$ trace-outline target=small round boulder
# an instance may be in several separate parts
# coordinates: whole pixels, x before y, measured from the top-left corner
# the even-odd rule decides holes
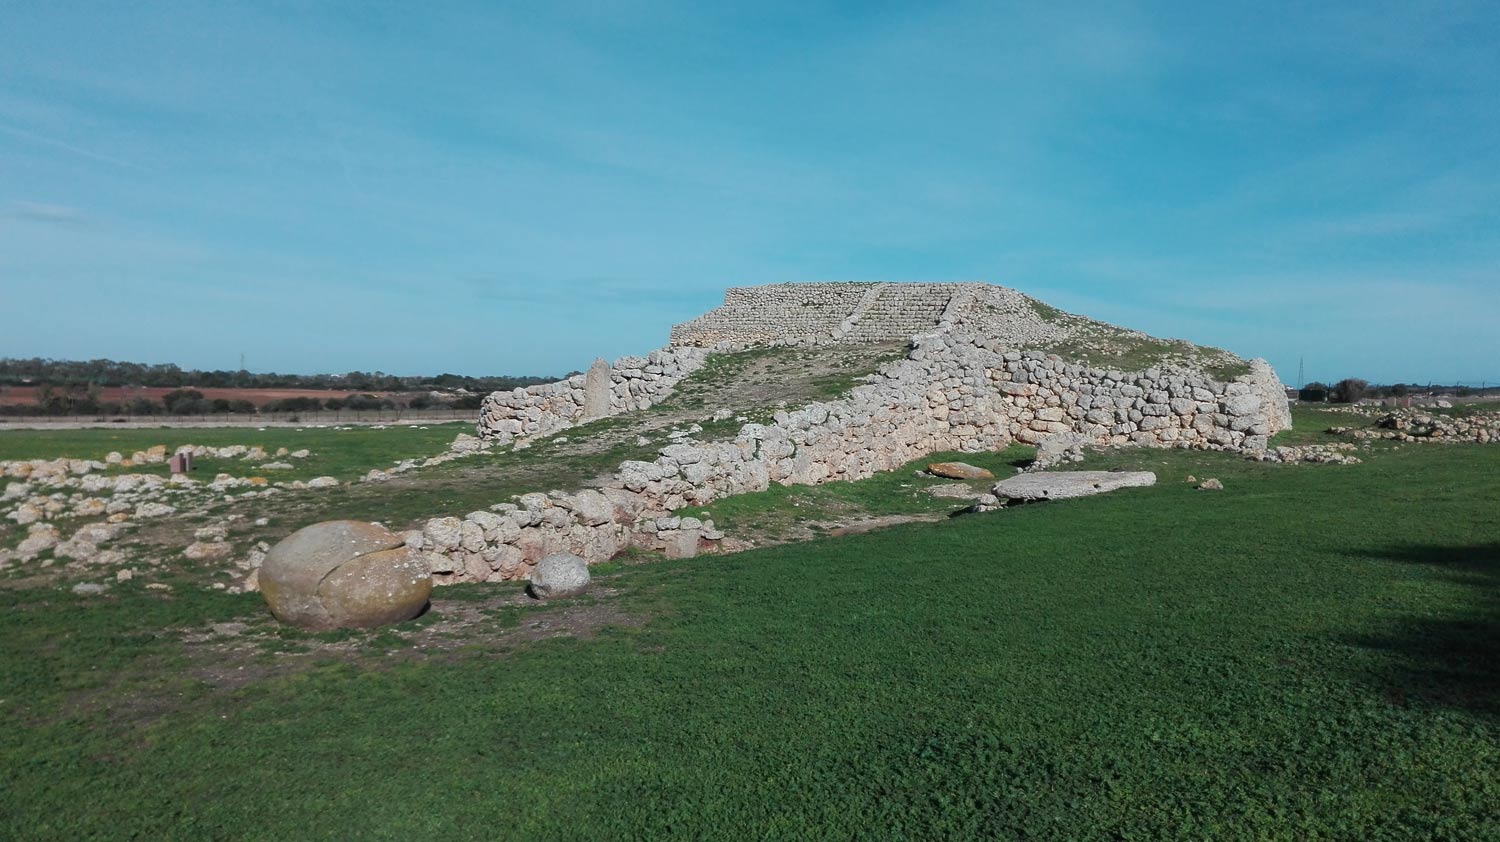
[[[539,599],[547,599],[577,596],[585,592],[590,584],[590,576],[586,560],[577,555],[563,552],[545,556],[537,565],[530,575],[530,589],[533,596]]]
[[[318,523],[292,533],[269,551],[258,573],[259,588],[274,615],[279,621],[310,630],[371,627],[404,621],[419,615],[431,597],[432,581],[429,566],[420,554],[404,546],[404,538],[382,527],[365,522],[345,520]]]

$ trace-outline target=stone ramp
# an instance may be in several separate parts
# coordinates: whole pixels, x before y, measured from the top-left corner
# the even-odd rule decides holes
[[[958,291],[957,284],[919,284],[890,283],[879,285],[874,299],[862,313],[856,314],[857,320],[842,339],[849,342],[864,343],[886,341],[905,338],[933,329],[938,325],[949,302]]]

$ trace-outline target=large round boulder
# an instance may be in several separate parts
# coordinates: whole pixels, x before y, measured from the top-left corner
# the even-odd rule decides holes
[[[269,550],[258,574],[258,585],[274,616],[280,621],[310,630],[379,626],[414,618],[425,608],[432,590],[431,571],[422,555],[404,546],[404,538],[382,527],[364,522],[346,520],[317,523],[293,533]]]
[[[541,559],[530,575],[530,588],[532,595],[539,599],[549,599],[576,596],[585,592],[591,580],[586,561],[578,555],[563,552],[549,555]]]

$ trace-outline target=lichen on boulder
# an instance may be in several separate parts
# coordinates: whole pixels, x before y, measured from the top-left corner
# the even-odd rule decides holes
[[[431,572],[421,554],[405,546],[404,537],[371,523],[346,520],[317,523],[299,530],[272,547],[259,570],[258,583],[262,594],[277,620],[309,630],[379,626],[411,619],[419,614],[427,604],[432,588]]]

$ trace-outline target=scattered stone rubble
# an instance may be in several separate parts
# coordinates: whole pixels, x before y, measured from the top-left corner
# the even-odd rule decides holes
[[[1415,410],[1402,410],[1385,414],[1377,421],[1374,429],[1353,431],[1352,436],[1361,439],[1381,439],[1408,442],[1482,443],[1500,443],[1500,410],[1458,417],[1427,413]]]
[[[330,487],[339,483],[333,478],[271,483],[262,476],[237,477],[224,472],[207,481],[180,474],[113,473],[118,470],[165,463],[177,452],[203,458],[259,463],[271,458],[302,460],[310,457],[311,451],[281,448],[271,453],[261,446],[237,445],[218,447],[186,444],[170,452],[165,444],[127,455],[112,451],[102,461],[70,458],[0,461],[0,478],[11,478],[0,492],[0,514],[29,530],[15,549],[0,548],[0,569],[44,556],[39,565],[45,568],[59,562],[96,567],[117,566],[129,560],[123,552],[103,548],[144,521],[172,516],[187,507],[198,508],[214,500],[269,496],[288,490]],[[221,540],[214,542],[197,541],[184,552],[191,560],[216,561],[229,557],[232,548]],[[101,517],[105,520],[80,523],[67,535],[61,523]]]
[[[1344,464],[1353,465],[1362,463],[1361,459],[1351,454],[1357,447],[1347,442],[1319,445],[1286,446],[1260,451],[1246,453],[1246,458],[1252,461],[1285,463]]]

